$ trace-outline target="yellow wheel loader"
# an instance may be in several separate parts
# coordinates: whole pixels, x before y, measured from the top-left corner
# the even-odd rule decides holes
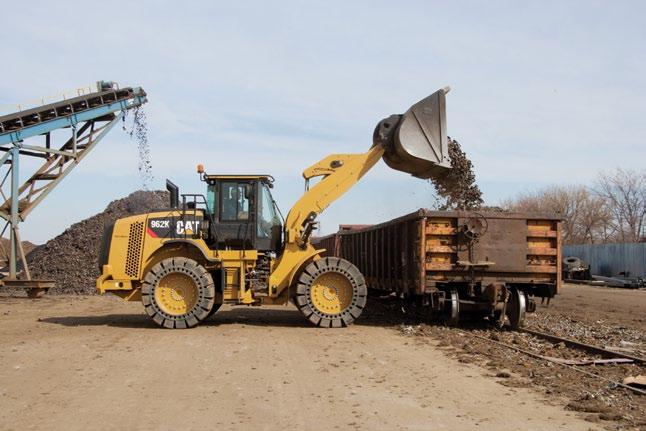
[[[339,258],[322,257],[309,241],[318,215],[362,178],[382,158],[392,168],[425,179],[440,175],[450,166],[445,115],[445,87],[419,102],[402,115],[393,115],[381,121],[374,130],[373,145],[367,152],[359,154],[335,154],[326,157],[303,172],[306,190],[283,221],[271,193],[274,181],[270,175],[213,175],[205,173],[203,166],[198,165],[198,172],[206,185],[206,195],[184,194],[180,197],[177,186],[167,180],[170,197],[169,207],[121,219],[106,229],[99,261],[101,273],[95,285],[101,294],[110,292],[130,301],[141,301],[147,314],[159,325],[168,328],[185,328],[194,327],[217,311],[223,303],[242,305],[287,304],[291,300],[311,323],[323,327],[340,327],[349,325],[360,316],[366,304],[367,290],[363,275],[351,262]],[[319,180],[310,187],[311,179]]]

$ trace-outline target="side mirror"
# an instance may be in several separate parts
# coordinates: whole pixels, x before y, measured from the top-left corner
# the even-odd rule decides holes
[[[166,182],[166,189],[169,191],[170,195],[170,207],[174,209],[174,208],[178,208],[179,204],[179,188],[171,181],[167,179]]]

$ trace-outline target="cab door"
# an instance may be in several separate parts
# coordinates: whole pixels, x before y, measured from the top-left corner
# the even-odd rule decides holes
[[[275,204],[267,183],[257,182],[257,201],[256,248],[261,251],[277,251],[281,248],[282,236],[282,226],[276,210]]]
[[[218,246],[222,248],[239,249],[254,249],[255,231],[255,203],[253,182],[236,180],[227,180],[217,183],[217,197],[214,203],[217,209],[216,220],[216,231]]]

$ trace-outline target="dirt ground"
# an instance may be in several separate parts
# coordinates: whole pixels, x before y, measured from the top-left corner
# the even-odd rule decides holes
[[[591,324],[610,325],[629,328],[641,331],[646,331],[646,289],[628,289],[601,287],[573,284],[564,284],[559,295],[552,301],[549,307],[539,307],[539,315],[551,315],[568,316],[570,319]]]
[[[646,366],[633,363],[575,367],[563,367],[495,343],[503,343],[540,356],[570,360],[595,359],[600,358],[579,349],[568,348],[563,344],[543,340],[526,333],[506,330],[500,331],[491,325],[469,322],[461,328],[452,328],[441,325],[430,325],[421,321],[410,320],[399,327],[401,332],[417,343],[431,343],[459,361],[488,368],[491,376],[505,376],[501,384],[512,387],[530,388],[535,392],[547,397],[566,398],[565,408],[576,412],[587,421],[597,423],[610,430],[646,430],[646,397],[616,386],[610,381],[619,382],[629,376],[646,375]],[[537,312],[527,316],[527,327],[594,345],[623,351],[638,357],[646,357],[646,334],[644,327],[646,304],[646,290],[631,290],[572,285],[565,285],[549,306],[539,305]],[[584,374],[580,371],[590,372],[602,378]]]
[[[296,310],[290,307],[253,308],[225,307],[204,325],[191,330],[177,331],[158,329],[151,324],[138,303],[126,303],[114,297],[49,296],[39,300],[0,297],[0,363],[0,430],[47,429],[260,429],[473,430],[498,429],[549,430],[599,430],[599,425],[583,421],[576,413],[563,410],[564,400],[537,394],[530,389],[504,386],[487,369],[458,361],[431,342],[417,343],[393,327],[368,318],[346,329],[328,330],[310,327]]]

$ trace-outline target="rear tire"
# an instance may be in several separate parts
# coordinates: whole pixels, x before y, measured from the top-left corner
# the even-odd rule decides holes
[[[145,276],[142,285],[142,302],[147,314],[160,326],[171,329],[181,329],[194,327],[207,318],[214,307],[215,295],[215,287],[211,275],[198,262],[187,258],[176,257],[162,260],[151,268]]]
[[[334,257],[329,257],[313,261],[305,267],[298,280],[294,300],[295,304],[303,314],[312,324],[322,327],[341,327],[349,325],[360,316],[366,304],[367,296],[367,289],[364,277],[355,265],[346,260]]]

